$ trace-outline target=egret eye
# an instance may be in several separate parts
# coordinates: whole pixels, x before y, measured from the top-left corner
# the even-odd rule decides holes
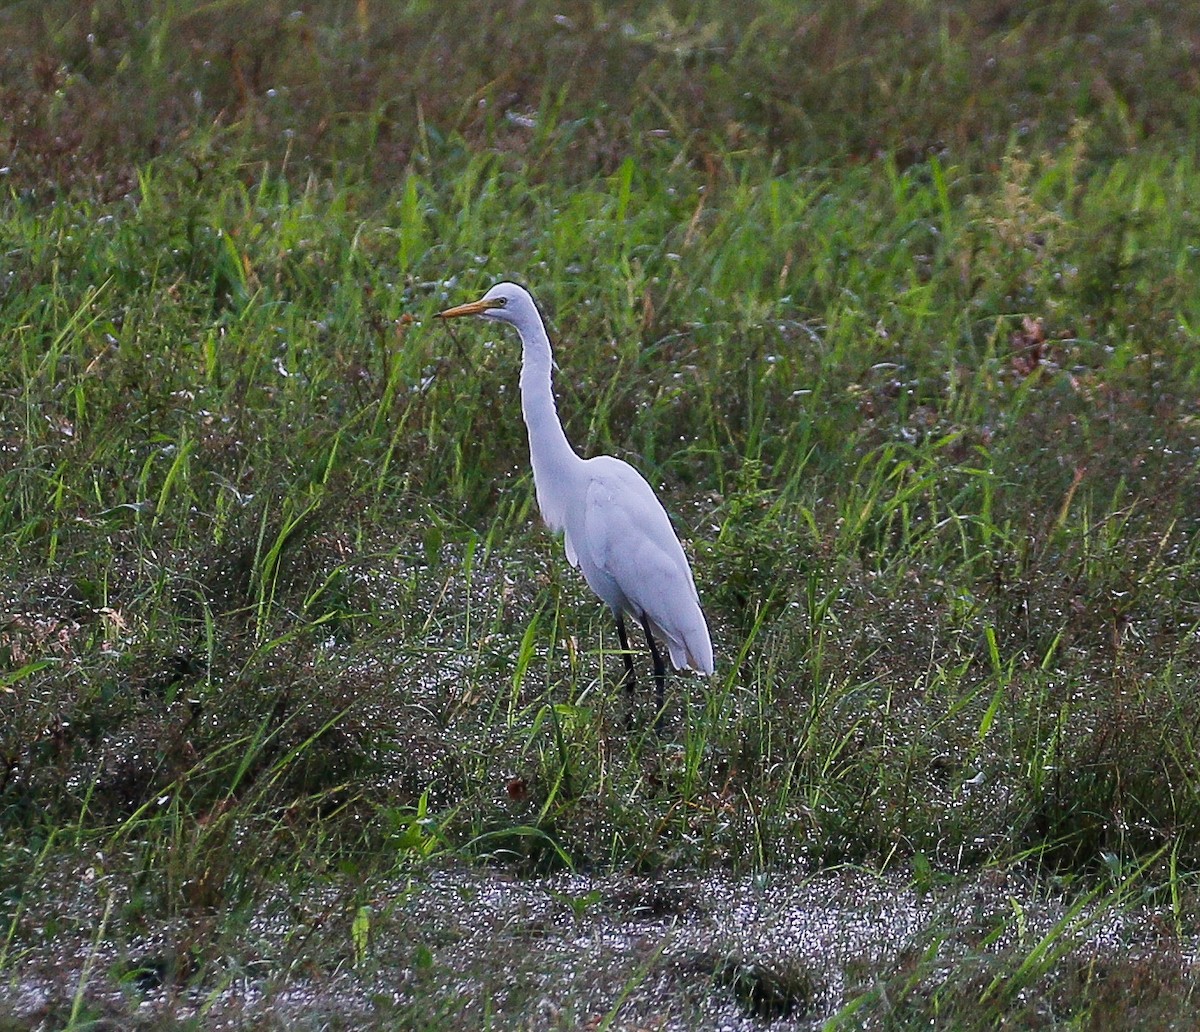
[[[508,298],[504,296],[499,296],[496,300],[499,307],[506,307],[508,300]]]

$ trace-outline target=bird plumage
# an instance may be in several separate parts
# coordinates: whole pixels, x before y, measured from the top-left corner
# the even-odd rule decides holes
[[[583,461],[588,482],[580,519],[584,529],[585,546],[568,551],[568,560],[580,568],[589,586],[616,612],[625,612],[637,619],[647,618],[658,637],[666,641],[674,667],[712,674],[713,668],[712,648],[690,567],[663,507],[644,478],[623,460],[603,456]]]
[[[558,416],[552,392],[552,350],[545,326],[531,295],[517,284],[499,283],[478,301],[438,313],[443,318],[474,315],[513,325],[520,335],[523,351],[520,384],[523,416],[527,426],[537,502],[544,521],[553,532],[562,532],[568,561],[580,570],[589,586],[614,612],[625,645],[625,613],[643,625],[654,660],[661,704],[663,670],[651,633],[666,643],[673,666],[711,675],[714,668],[711,640],[687,559],[664,508],[645,479],[630,464],[609,455],[582,459],[569,444]],[[632,661],[626,653],[627,674],[632,684]]]

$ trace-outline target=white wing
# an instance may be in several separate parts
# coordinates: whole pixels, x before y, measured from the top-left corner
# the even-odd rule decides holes
[[[713,673],[712,645],[687,559],[662,506],[646,481],[629,464],[606,455],[587,460],[588,481],[581,519],[567,521],[567,557],[580,567],[591,588],[615,610],[627,612],[640,622],[644,614],[657,636],[666,642],[674,667]]]

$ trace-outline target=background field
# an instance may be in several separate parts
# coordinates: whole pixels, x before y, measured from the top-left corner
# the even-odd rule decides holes
[[[0,23],[0,1029],[482,1027],[1193,1028],[1200,1003],[1200,484],[1200,10],[1190,3],[867,0],[600,4],[103,0],[9,4]],[[560,414],[578,449],[627,457],[659,490],[690,552],[719,658],[714,679],[672,678],[664,737],[627,729],[612,623],[537,521],[517,394],[518,343],[495,326],[437,324],[429,316],[504,277],[528,283],[553,324]],[[636,727],[651,727],[650,692],[643,682]]]

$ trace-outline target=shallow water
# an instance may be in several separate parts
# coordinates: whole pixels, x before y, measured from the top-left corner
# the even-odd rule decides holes
[[[1003,959],[1033,955],[1043,940],[1063,948],[1053,956],[1059,968],[1170,954],[1189,977],[1197,976],[1197,944],[1164,940],[1164,914],[1146,908],[1076,907],[999,872],[930,892],[916,892],[908,880],[849,870],[750,877],[666,875],[651,877],[565,875],[526,880],[479,868],[452,866],[347,892],[345,886],[262,900],[236,935],[221,929],[217,914],[157,925],[151,917],[131,936],[78,926],[65,935],[47,928],[10,948],[8,969],[16,976],[0,987],[0,1012],[32,1025],[55,1025],[68,1012],[81,972],[87,972],[86,1015],[115,1022],[199,1019],[205,1028],[386,1026],[419,1018],[443,1027],[573,1028],[594,1025],[611,1016],[615,1028],[816,1029],[859,996],[907,972],[931,989],[953,978],[978,977],[980,988],[1004,970]],[[878,999],[852,1022],[858,1028],[887,1007]],[[119,904],[119,887],[106,889]]]

